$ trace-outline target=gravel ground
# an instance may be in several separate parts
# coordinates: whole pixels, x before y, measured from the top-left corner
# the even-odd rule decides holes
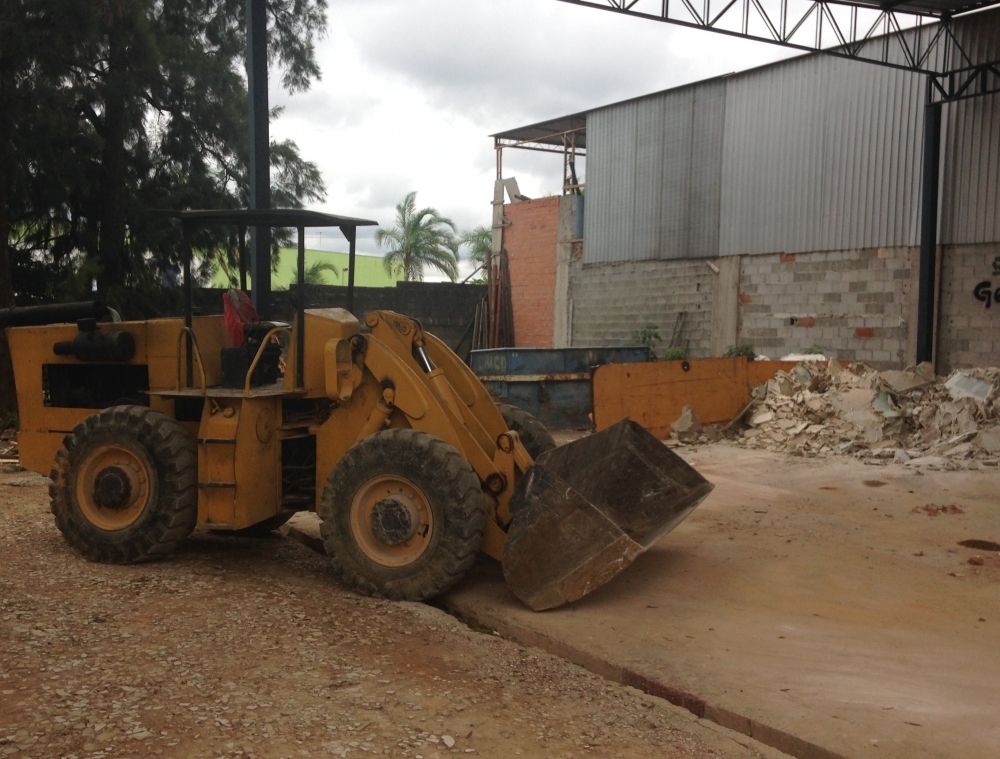
[[[175,556],[159,563],[124,567],[88,563],[71,552],[58,533],[48,509],[47,480],[34,473],[9,470],[0,474],[0,757],[200,757],[401,756],[429,759],[447,754],[494,756],[558,756],[757,757],[759,745],[710,725],[669,704],[613,684],[564,661],[488,634],[476,633],[443,612],[425,605],[394,603],[359,597],[339,587],[321,557],[288,538],[229,539],[196,532]]]

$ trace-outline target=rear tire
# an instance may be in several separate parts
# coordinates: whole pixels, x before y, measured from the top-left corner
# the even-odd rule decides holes
[[[469,462],[453,447],[437,437],[416,430],[399,428],[378,432],[356,443],[341,459],[329,476],[319,507],[325,547],[336,573],[348,586],[363,594],[395,600],[425,601],[458,583],[473,563],[482,544],[486,521],[486,504],[479,479]]]
[[[109,408],[91,415],[75,427],[58,452],[50,476],[51,509],[57,525],[69,544],[88,560],[124,564],[156,559],[171,551],[194,529],[197,519],[197,450],[194,442],[180,424],[161,413],[144,407],[128,405]]]
[[[536,460],[539,455],[556,447],[555,441],[545,426],[529,413],[513,405],[497,403],[497,407],[509,429],[518,433],[520,440],[531,457]]]

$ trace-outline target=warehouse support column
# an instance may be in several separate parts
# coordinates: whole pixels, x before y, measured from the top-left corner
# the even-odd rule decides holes
[[[917,362],[934,361],[935,338],[936,264],[938,224],[940,149],[941,135],[941,104],[931,102],[930,80],[928,83],[928,94],[924,112],[924,132],[920,232],[920,260],[917,325]]]

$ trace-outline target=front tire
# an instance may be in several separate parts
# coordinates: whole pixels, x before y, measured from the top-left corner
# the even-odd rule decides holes
[[[473,563],[482,544],[486,522],[486,505],[480,482],[470,463],[453,447],[437,437],[411,429],[389,429],[374,434],[358,442],[343,456],[328,478],[319,509],[325,547],[336,573],[347,585],[363,594],[395,600],[425,601],[458,583]]]
[[[194,529],[197,519],[197,454],[195,443],[180,424],[161,413],[144,407],[127,405],[109,408],[85,418],[64,440],[63,447],[57,452],[50,478],[51,509],[57,525],[67,542],[88,560],[110,563],[126,564],[156,559],[171,551]]]
[[[518,433],[520,439],[528,453],[533,459],[537,459],[541,454],[556,447],[555,441],[545,426],[531,414],[513,405],[497,403],[497,407],[509,429]]]

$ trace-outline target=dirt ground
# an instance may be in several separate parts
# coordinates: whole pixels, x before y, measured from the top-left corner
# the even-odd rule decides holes
[[[0,756],[18,759],[53,757],[272,757],[392,755],[429,759],[447,754],[494,756],[561,756],[754,757],[775,752],[695,719],[690,713],[600,678],[562,660],[492,635],[473,631],[438,609],[419,604],[398,604],[359,597],[339,587],[321,557],[296,542],[277,536],[259,540],[223,538],[197,532],[176,555],[158,563],[124,567],[88,563],[72,553],[56,530],[47,504],[47,480],[36,474],[9,470],[0,474]]]

